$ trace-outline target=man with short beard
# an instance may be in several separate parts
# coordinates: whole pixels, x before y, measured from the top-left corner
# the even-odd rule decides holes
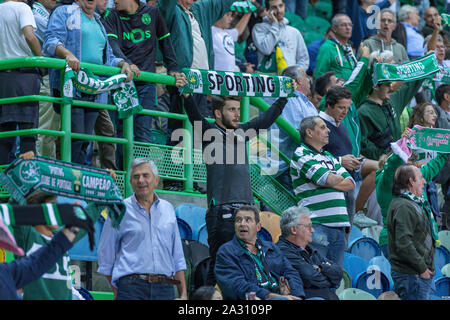
[[[212,96],[212,107],[216,123],[209,123],[200,113],[193,97],[189,95],[184,95],[184,107],[189,118],[195,129],[200,121],[203,144],[202,148],[207,171],[207,198],[208,210],[206,214],[206,223],[208,234],[208,240],[211,259],[207,280],[208,286],[216,283],[214,272],[215,259],[217,251],[222,244],[232,239],[234,232],[233,223],[236,209],[244,205],[250,205],[254,203],[252,190],[250,182],[250,171],[246,146],[246,142],[257,135],[259,130],[268,129],[281,114],[288,98],[280,98],[267,110],[260,116],[246,123],[239,123],[240,117],[240,97],[228,97]],[[293,84],[295,91],[297,85]]]

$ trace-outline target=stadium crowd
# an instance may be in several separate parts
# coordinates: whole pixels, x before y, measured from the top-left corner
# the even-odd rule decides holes
[[[98,272],[107,278],[116,299],[232,299],[319,300],[338,299],[336,292],[343,278],[344,262],[352,228],[368,228],[377,240],[383,256],[390,261],[394,296],[401,299],[428,299],[434,290],[435,256],[439,232],[450,228],[450,163],[447,153],[413,148],[405,142],[414,134],[414,126],[450,130],[450,29],[445,16],[450,7],[438,0],[259,0],[245,1],[223,0],[72,0],[6,0],[0,3],[0,60],[23,57],[42,56],[66,60],[66,70],[26,67],[0,70],[0,99],[31,95],[59,97],[63,94],[85,102],[114,103],[114,94],[106,92],[90,94],[76,86],[67,87],[65,76],[70,72],[81,73],[85,63],[119,67],[125,83],[130,85],[143,109],[187,114],[191,123],[202,122],[202,151],[214,149],[224,161],[212,162],[205,158],[207,177],[206,191],[196,188],[207,194],[206,222],[210,261],[204,286],[192,293],[185,280],[186,263],[174,207],[155,192],[160,181],[153,159],[137,158],[126,169],[122,144],[71,139],[71,163],[113,170],[128,170],[133,195],[123,200],[126,210],[119,227],[107,218],[98,245]],[[70,285],[68,250],[80,229],[69,225],[60,232],[48,222],[39,224],[28,222],[13,228],[15,240],[8,232],[5,210],[17,204],[11,201],[2,207],[2,247],[15,250],[16,261],[1,264],[0,299],[72,299],[81,297]],[[240,121],[240,97],[179,93],[189,81],[182,68],[277,75],[291,77],[294,96],[287,98],[263,98],[271,107],[245,122]],[[260,211],[265,210],[264,203],[255,204],[250,177],[247,143],[262,129],[269,129],[272,140],[291,163],[265,158],[266,168],[298,204],[281,213],[279,223],[281,234],[276,243],[259,239]],[[62,106],[45,100],[0,104],[0,132],[37,128],[60,131]],[[0,137],[0,164],[6,168],[19,158],[33,159],[33,155],[60,159],[61,145],[57,136],[26,134],[19,137]],[[72,105],[70,131],[74,133],[123,138],[123,117],[116,111]],[[430,77],[375,83],[374,65],[404,63],[427,56],[434,52],[436,72]],[[158,131],[167,137],[166,144],[173,145],[172,133],[183,126],[181,121],[133,114],[133,140],[152,144]],[[140,76],[142,71],[171,75],[176,79],[173,87],[132,79]],[[301,143],[281,129],[274,121],[280,116],[299,131]],[[50,190],[26,200],[28,205],[57,202]],[[179,182],[163,181],[164,190],[182,190]],[[207,130],[215,130],[222,141],[208,139]],[[19,247],[24,247],[26,258],[20,258]]]

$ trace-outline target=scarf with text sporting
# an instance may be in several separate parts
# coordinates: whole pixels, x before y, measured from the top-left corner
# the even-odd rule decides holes
[[[426,216],[430,222],[432,234],[433,239],[436,241],[438,240],[438,227],[431,210],[430,204],[428,202],[423,196],[419,197],[408,191],[409,192],[404,192],[403,191],[402,196],[411,200],[418,204],[424,211]]]
[[[38,190],[47,194],[63,196],[75,199],[80,199],[88,202],[93,202],[97,205],[89,206],[90,210],[102,211],[106,206],[112,223],[114,227],[118,227],[125,212],[125,207],[123,199],[113,178],[104,170],[37,156],[31,160],[17,159],[9,165],[10,166],[0,173],[0,183],[11,195],[10,200],[22,205],[26,205],[28,197]],[[90,216],[99,216],[97,214]]]
[[[181,93],[195,93],[207,95],[234,96],[239,96],[244,97],[248,96],[257,97],[290,97],[295,96],[293,91],[292,82],[292,78],[288,77],[268,75],[220,71],[195,69],[183,68],[182,71],[186,76],[188,84],[180,89]]]
[[[93,250],[95,242],[94,237],[95,228],[92,219],[89,217],[81,206],[69,204],[43,203],[45,204],[23,205],[0,204],[0,215],[3,221],[6,226],[30,225],[33,226],[39,225],[60,226],[75,226],[86,230],[89,237],[90,249]]]
[[[78,72],[74,72],[68,65],[66,65],[64,77],[63,96],[63,101],[66,103],[71,103],[73,98],[73,88],[88,94],[97,94],[114,90],[112,96],[114,104],[117,106],[118,110],[119,119],[127,118],[141,111],[143,108],[139,103],[137,92],[133,82],[125,83],[126,75],[122,74],[115,75],[104,80],[101,80],[87,69],[82,69]]]
[[[404,82],[415,81],[420,79],[429,78],[434,74],[440,71],[436,57],[434,53],[430,53],[421,57],[401,64],[375,63],[372,78],[374,86],[384,83],[401,81]]]
[[[233,11],[244,13],[254,12],[258,10],[257,9],[255,5],[254,5],[249,1],[237,1],[233,3],[230,8],[230,11],[235,12]]]
[[[442,153],[450,153],[450,130],[435,128],[431,128],[423,127],[416,125],[411,129],[411,134],[408,140],[408,146],[412,149],[422,149],[428,151],[434,151]]]

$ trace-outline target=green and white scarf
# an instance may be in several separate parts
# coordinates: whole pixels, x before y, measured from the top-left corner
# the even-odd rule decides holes
[[[426,199],[423,196],[419,198],[419,197],[408,191],[402,193],[402,196],[413,201],[421,207],[426,216],[429,221],[431,228],[432,237],[436,242],[439,238],[438,237],[438,229],[437,224],[432,213],[430,205]]]
[[[292,82],[292,78],[281,76],[255,74],[234,72],[194,69],[184,68],[181,70],[186,76],[188,84],[180,89],[181,93],[195,93],[207,95],[234,96],[239,96],[244,97],[248,96],[257,97],[290,97],[295,96],[293,91]]]
[[[16,159],[10,166],[0,173],[0,183],[11,195],[10,200],[21,205],[26,205],[28,197],[38,190],[48,194],[63,196],[76,199],[80,199],[89,202],[95,202],[98,206],[91,206],[92,210],[100,211],[107,207],[114,226],[117,228],[125,212],[125,207],[123,199],[113,178],[104,170],[37,156],[31,160]],[[98,216],[99,214],[90,216]]]
[[[23,225],[32,225],[30,226],[42,225],[75,226],[86,230],[89,236],[91,251],[94,247],[94,234],[95,230],[93,221],[81,206],[69,204],[64,204],[48,203],[32,205],[26,205],[22,206],[18,205],[13,205],[9,204],[0,204],[0,217],[7,227]]]
[[[442,153],[450,153],[450,130],[444,129],[423,127],[416,125],[411,130],[411,134],[408,140],[408,146],[412,149],[422,149],[428,151],[434,151]]]
[[[234,12],[234,11],[246,13],[253,12],[257,11],[257,9],[255,5],[254,5],[249,1],[237,1],[233,3],[230,8],[230,11]]]
[[[445,13],[443,13],[441,14],[443,26],[445,25],[449,25],[450,23],[450,15]]]
[[[87,69],[82,69],[78,72],[74,72],[68,65],[66,65],[64,78],[63,97],[65,103],[71,103],[73,98],[73,91],[74,87],[80,91],[89,94],[97,94],[114,90],[112,96],[114,103],[118,109],[119,119],[127,118],[141,111],[143,108],[139,103],[137,92],[133,82],[125,83],[126,75],[122,74],[115,75],[104,80],[101,80]]]
[[[374,64],[373,79],[373,83],[375,86],[387,82],[395,82],[399,81],[406,82],[427,78],[440,71],[438,63],[434,52],[428,54],[413,60],[400,64],[376,63]]]

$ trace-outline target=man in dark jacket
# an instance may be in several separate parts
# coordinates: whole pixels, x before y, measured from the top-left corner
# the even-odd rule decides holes
[[[399,167],[395,172],[393,184],[392,193],[395,197],[390,204],[387,219],[389,258],[392,268],[391,274],[394,282],[394,290],[402,300],[427,300],[435,271],[434,264],[435,242],[437,238],[437,225],[433,218],[429,203],[423,196],[423,188],[426,183],[420,170],[415,166],[406,164]]]
[[[277,245],[284,255],[298,272],[302,279],[304,289],[306,298],[319,297],[326,299],[338,299],[334,291],[339,286],[343,273],[339,265],[325,258],[307,244],[312,243],[312,235],[314,231],[309,214],[309,209],[302,207],[291,207],[283,212],[280,219],[280,226],[282,233]]]
[[[257,233],[261,228],[258,210],[251,206],[243,206],[237,210],[234,224],[235,230],[235,235],[233,239],[221,246],[217,254],[217,260],[215,266],[215,271],[217,283],[221,290],[224,299],[241,300],[246,299],[247,293],[254,292],[257,298],[262,299],[291,300],[298,300],[305,297],[302,281],[298,274],[281,252],[279,248],[270,242],[262,241],[257,238]],[[286,279],[290,288],[289,292],[284,291],[285,286],[280,278],[282,276]]]

